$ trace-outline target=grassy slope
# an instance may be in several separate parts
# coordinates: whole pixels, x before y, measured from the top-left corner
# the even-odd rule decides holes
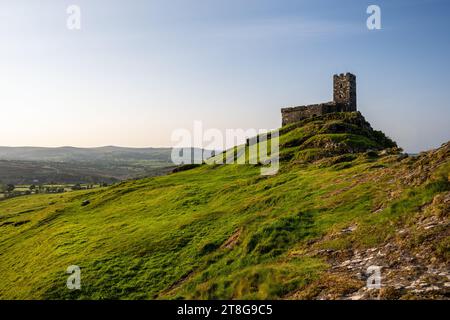
[[[399,225],[407,225],[421,214],[421,208],[449,190],[449,147],[431,156],[425,154],[417,159],[403,159],[398,155],[375,157],[370,153],[356,153],[368,148],[377,149],[395,146],[387,138],[365,126],[358,114],[339,118],[321,118],[282,130],[280,155],[285,159],[277,176],[260,176],[260,167],[255,165],[204,166],[170,175],[122,183],[113,187],[55,195],[34,195],[0,202],[0,299],[79,298],[99,299],[176,298],[282,298],[313,285],[330,270],[329,260],[312,252],[321,249],[370,248],[389,241],[395,235]],[[82,291],[70,291],[65,287],[66,267],[74,264],[82,267]],[[447,261],[448,238],[435,244],[430,254]],[[359,226],[355,232],[335,237],[339,230],[354,224]],[[92,202],[83,208],[81,202],[87,198]]]

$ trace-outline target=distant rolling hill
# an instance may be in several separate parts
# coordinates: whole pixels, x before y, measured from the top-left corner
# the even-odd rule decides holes
[[[131,148],[111,146],[104,146],[106,147],[88,148],[64,147],[53,148],[37,147],[0,147],[0,159],[5,160],[40,161],[72,162],[111,161],[131,161],[148,160],[166,163],[170,162],[171,148]]]
[[[32,147],[0,147],[0,182],[16,184],[47,183],[88,183],[111,182],[133,178],[159,175],[169,171],[175,166],[171,161],[171,148],[129,148],[110,146],[95,148],[86,148],[64,147],[54,148]]]

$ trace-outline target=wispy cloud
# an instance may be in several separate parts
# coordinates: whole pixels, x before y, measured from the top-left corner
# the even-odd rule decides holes
[[[208,32],[209,36],[231,39],[256,40],[263,40],[291,38],[312,38],[332,36],[341,36],[354,35],[365,31],[361,25],[357,25],[353,23],[338,21],[316,20],[312,20],[288,18],[278,18],[274,19],[268,19],[250,20],[237,23],[222,25],[211,28]]]

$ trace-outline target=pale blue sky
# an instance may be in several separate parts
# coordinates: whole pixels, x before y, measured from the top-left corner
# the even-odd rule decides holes
[[[450,139],[450,39],[450,3],[445,0],[336,1],[216,0],[119,1],[111,0],[40,0],[0,0],[0,145],[77,146],[119,145],[126,146],[171,146],[171,133],[178,128],[192,128],[193,120],[202,120],[205,128],[275,128],[280,126],[280,107],[328,101],[332,99],[332,74],[350,71],[357,75],[359,109],[374,128],[382,130],[407,151],[414,152],[436,147]],[[369,4],[379,4],[382,15],[382,30],[369,31],[366,27],[366,9]],[[66,7],[72,4],[80,5],[82,16],[80,32],[66,29]]]

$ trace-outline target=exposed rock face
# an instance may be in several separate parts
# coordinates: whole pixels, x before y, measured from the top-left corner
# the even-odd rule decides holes
[[[302,106],[283,108],[281,109],[282,117],[282,126],[289,124],[308,118],[335,112],[351,112],[357,110],[356,89],[356,76],[350,73],[335,75],[333,77],[333,101],[325,103]]]
[[[391,168],[383,169],[361,178],[378,184],[386,175],[399,182],[386,189],[387,201],[400,198],[399,190],[415,185],[425,185],[425,189],[436,188],[443,191],[438,193],[429,201],[415,209],[402,219],[391,221],[397,232],[375,246],[354,246],[350,244],[343,248],[334,248],[328,244],[346,239],[356,239],[361,227],[356,222],[333,232],[313,243],[305,250],[306,254],[323,258],[330,266],[329,270],[310,286],[291,294],[286,298],[297,299],[349,299],[353,300],[368,299],[450,299],[449,245],[450,229],[450,204],[449,177],[439,170],[437,166],[447,164],[450,153],[450,142],[444,144],[438,149],[422,153],[416,157],[402,158],[396,155],[398,164]],[[369,288],[367,282],[370,275],[368,271],[371,266],[379,266],[381,274],[380,288]],[[369,214],[376,217],[383,209],[383,204],[375,204]],[[439,176],[439,182],[432,180]]]

